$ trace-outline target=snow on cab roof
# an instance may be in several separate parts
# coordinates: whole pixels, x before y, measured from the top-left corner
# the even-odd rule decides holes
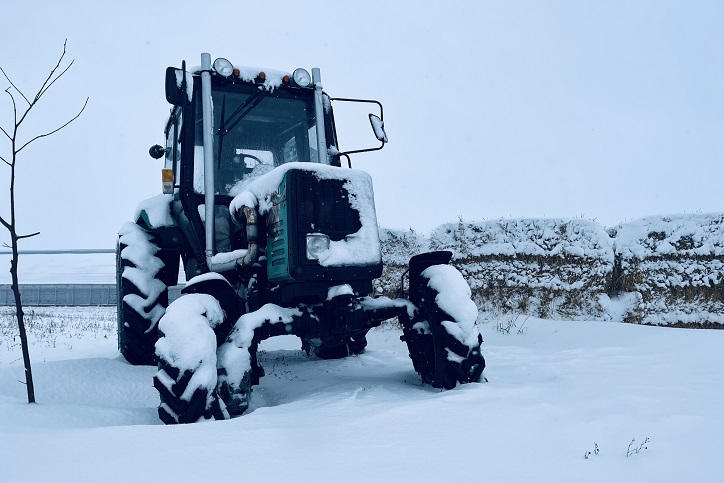
[[[286,75],[291,78],[291,74],[282,70],[259,68],[257,67],[245,66],[232,63],[235,69],[239,69],[239,79],[240,79],[246,82],[254,82],[262,71],[265,75],[264,82],[259,85],[269,90],[272,90],[279,87],[283,84],[283,79]],[[191,74],[196,75],[200,74],[202,70],[201,66],[196,66],[188,70]]]

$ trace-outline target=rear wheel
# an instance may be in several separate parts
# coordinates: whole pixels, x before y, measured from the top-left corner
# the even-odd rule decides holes
[[[422,272],[420,278],[418,312],[414,319],[404,325],[403,339],[406,341],[415,370],[420,374],[423,381],[437,388],[452,389],[459,383],[478,382],[485,367],[485,362],[480,349],[482,338],[474,324],[477,317],[477,308],[470,298],[470,289],[461,274],[451,265],[432,265]]]
[[[174,276],[173,272],[174,266],[178,277],[178,253],[174,251],[164,251],[157,245],[152,234],[133,223],[126,223],[121,229],[116,251],[117,313],[117,328],[119,351],[132,365],[154,365],[156,361],[154,354],[154,344],[158,338],[157,324],[168,306],[168,288],[163,279]]]

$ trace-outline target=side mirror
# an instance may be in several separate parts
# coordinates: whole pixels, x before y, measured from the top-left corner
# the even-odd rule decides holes
[[[369,119],[373,129],[375,136],[378,140],[384,144],[388,142],[388,138],[384,129],[384,123],[380,117],[373,114],[369,114]]]
[[[166,98],[171,105],[182,106],[184,102],[184,90],[185,85],[184,78],[184,70],[171,67],[166,68],[165,88]]]
[[[157,144],[152,146],[149,150],[149,154],[152,158],[157,159],[164,157],[166,153],[166,149],[158,144]]]

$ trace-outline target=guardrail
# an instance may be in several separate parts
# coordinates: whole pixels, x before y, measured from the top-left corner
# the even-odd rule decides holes
[[[20,289],[23,306],[115,306],[117,302],[116,284],[21,284]],[[0,284],[0,306],[15,306],[14,295],[9,284]],[[169,302],[179,297],[182,286],[169,287]]]

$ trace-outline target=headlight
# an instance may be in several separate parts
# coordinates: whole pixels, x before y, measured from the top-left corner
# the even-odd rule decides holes
[[[328,250],[330,246],[330,240],[328,236],[323,234],[306,234],[306,256],[307,260],[319,260],[320,254]]]
[[[305,69],[299,68],[293,72],[292,76],[294,81],[298,86],[303,87],[308,87],[311,83],[311,76]]]
[[[229,77],[233,73],[234,69],[232,63],[226,59],[222,58],[218,58],[214,61],[213,66],[214,70],[219,74],[225,77]]]

